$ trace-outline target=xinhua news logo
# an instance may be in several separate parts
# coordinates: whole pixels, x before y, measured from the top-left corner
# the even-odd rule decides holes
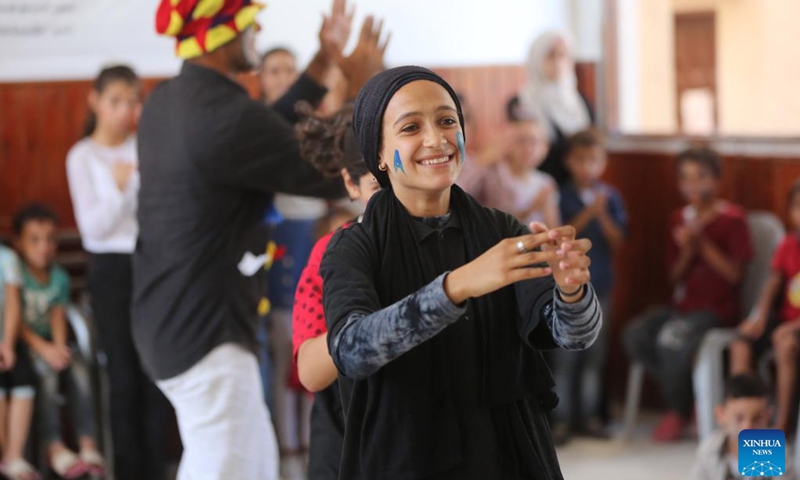
[[[741,431],[739,435],[738,452],[738,465],[741,475],[747,477],[753,476],[764,477],[778,477],[783,475],[786,470],[785,434],[782,430],[774,429],[754,429]]]

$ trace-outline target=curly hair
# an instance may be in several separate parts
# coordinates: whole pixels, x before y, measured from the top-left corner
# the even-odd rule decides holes
[[[342,168],[346,169],[355,182],[369,171],[357,146],[352,126],[352,104],[346,104],[339,112],[329,117],[321,117],[315,114],[313,107],[306,102],[298,102],[295,109],[301,119],[296,126],[296,132],[300,145],[301,155],[326,177],[334,178],[339,176]]]

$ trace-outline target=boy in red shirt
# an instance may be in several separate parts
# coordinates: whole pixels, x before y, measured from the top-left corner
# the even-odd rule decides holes
[[[669,410],[652,435],[655,441],[674,441],[680,439],[692,413],[693,403],[691,371],[695,354],[705,333],[710,329],[735,324],[739,310],[738,297],[744,267],[752,256],[750,237],[743,208],[718,198],[721,163],[719,156],[710,149],[698,148],[682,152],[677,158],[679,187],[688,204],[671,215],[671,235],[667,250],[667,263],[670,280],[674,287],[672,306],[646,312],[625,329],[623,341],[630,358],[643,363],[646,369],[659,380]]]
[[[777,380],[776,385],[777,389],[776,396],[777,412],[774,427],[786,431],[789,427],[789,422],[792,412],[792,401],[797,375],[800,347],[800,182],[796,182],[790,191],[788,202],[791,225],[791,229],[776,250],[773,257],[771,267],[772,271],[764,286],[759,301],[753,314],[742,322],[739,327],[741,338],[731,345],[731,369],[733,374],[747,373],[752,370],[753,349],[758,349],[756,345],[771,340],[775,353]],[[768,331],[770,313],[779,294],[783,293],[779,315],[779,324],[772,332]]]

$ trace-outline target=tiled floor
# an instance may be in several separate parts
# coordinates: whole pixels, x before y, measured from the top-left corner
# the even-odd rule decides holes
[[[668,445],[654,444],[647,438],[635,438],[632,442],[624,443],[615,440],[609,441],[602,441],[583,439],[574,440],[558,451],[560,463],[565,480],[599,480],[603,479],[624,480],[674,480],[687,478],[693,462],[697,442],[690,440]]]
[[[583,439],[576,439],[557,451],[564,479],[570,480],[677,480],[686,478],[692,465],[696,444],[692,439],[670,445],[654,445],[644,433],[639,433],[632,442],[624,443],[616,440],[606,441]]]
[[[565,480],[674,480],[687,478],[693,463],[697,443],[697,439],[689,439],[673,444],[657,444],[651,441],[649,435],[658,420],[658,415],[643,413],[629,442],[617,439],[605,441],[578,438],[558,449],[559,460]],[[615,425],[616,429],[611,429],[617,433],[619,426]]]
[[[602,441],[586,439],[575,439],[557,451],[565,480],[675,480],[687,478],[692,465],[696,448],[696,440],[687,440],[671,445],[655,444],[648,437],[658,418],[654,414],[643,413],[630,442],[624,442],[617,440]]]

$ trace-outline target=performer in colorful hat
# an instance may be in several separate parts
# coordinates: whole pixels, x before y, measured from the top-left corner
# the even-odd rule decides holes
[[[263,397],[257,365],[255,334],[259,288],[249,261],[262,252],[266,239],[257,225],[274,192],[335,199],[345,194],[339,181],[326,179],[308,162],[302,159],[291,123],[297,120],[292,106],[301,99],[316,105],[326,93],[321,83],[329,68],[338,64],[354,91],[381,68],[382,49],[377,35],[363,34],[355,50],[346,58],[342,52],[349,36],[352,20],[345,0],[335,0],[319,31],[320,47],[307,69],[281,100],[271,107],[250,98],[235,76],[253,70],[259,59],[255,49],[256,15],[264,6],[248,0],[161,0],[156,17],[156,31],[176,38],[176,54],[185,60],[178,76],[156,87],[144,105],[138,132],[141,187],[139,194],[139,236],[134,256],[133,337],[145,368],[175,408],[184,449],[178,479],[278,480],[278,455],[273,429]]]

